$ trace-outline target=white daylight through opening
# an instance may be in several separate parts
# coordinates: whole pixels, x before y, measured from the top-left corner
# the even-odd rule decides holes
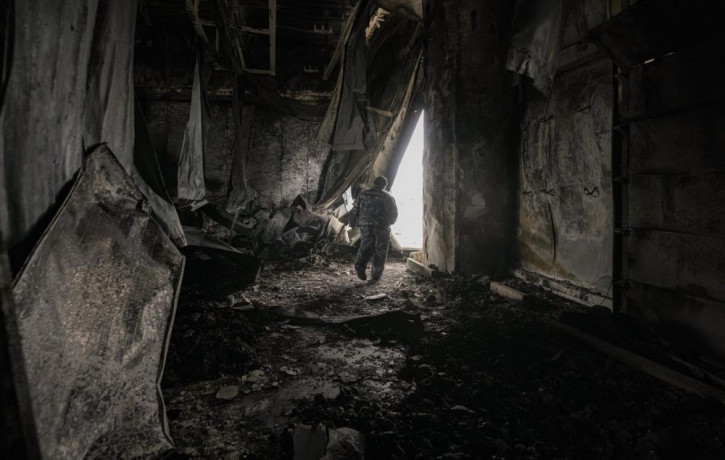
[[[404,154],[390,192],[395,198],[399,213],[397,221],[392,227],[393,234],[402,247],[408,249],[422,249],[423,233],[423,182],[424,114],[422,111],[412,136]]]

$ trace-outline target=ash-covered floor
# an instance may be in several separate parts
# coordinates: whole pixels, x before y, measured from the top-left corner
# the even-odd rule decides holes
[[[485,285],[472,278],[420,279],[405,271],[403,261],[389,261],[382,281],[373,285],[356,278],[348,255],[317,255],[266,264],[255,285],[231,302],[210,301],[191,291],[181,294],[162,387],[178,458],[317,458],[326,453],[328,458],[678,458],[725,458],[725,410],[721,405],[680,390],[600,354],[548,323],[569,316],[590,323],[603,313],[549,297],[519,305],[492,294]],[[350,315],[379,315],[336,324],[321,323],[320,318],[331,319]]]

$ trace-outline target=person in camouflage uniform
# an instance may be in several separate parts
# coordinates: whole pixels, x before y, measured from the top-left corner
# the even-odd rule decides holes
[[[361,240],[355,263],[355,267],[358,277],[363,280],[367,279],[366,271],[368,263],[372,257],[371,278],[376,281],[381,278],[386,260],[390,235],[390,226],[396,221],[398,214],[397,206],[394,197],[386,191],[387,179],[381,176],[376,178],[373,187],[360,193],[351,212],[356,219],[361,232]]]

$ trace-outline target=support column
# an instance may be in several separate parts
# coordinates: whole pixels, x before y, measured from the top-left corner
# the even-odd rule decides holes
[[[515,90],[509,90],[510,77],[504,66],[509,38],[513,3],[505,0],[429,0],[426,5],[425,94],[426,110],[425,114],[426,146],[424,157],[424,249],[428,264],[436,264],[441,270],[468,273],[504,274],[512,265],[515,236],[516,138],[514,114],[517,103]]]

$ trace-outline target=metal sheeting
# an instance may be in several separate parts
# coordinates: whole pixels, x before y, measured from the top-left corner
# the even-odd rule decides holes
[[[179,159],[178,168],[177,197],[182,200],[197,201],[201,200],[205,197],[204,166],[204,109],[199,55],[197,55],[195,67],[189,119],[185,131]]]
[[[611,283],[613,239],[611,169],[610,153],[611,145],[612,81],[611,64],[604,59],[590,65],[558,76],[549,100],[532,101],[525,115],[520,164],[519,224],[518,235],[521,264],[524,269],[555,278],[562,279],[606,293]]]
[[[564,0],[535,0],[518,3],[508,55],[505,65],[507,69],[531,78],[535,87],[543,93],[549,95],[556,71],[557,58],[561,41],[561,33],[564,16]]]
[[[160,453],[171,448],[159,385],[184,262],[183,257],[151,217],[146,201],[112,153],[102,145],[90,154],[79,174],[72,191],[21,271],[14,287],[21,344],[27,370],[29,391],[43,458],[127,458]]]

